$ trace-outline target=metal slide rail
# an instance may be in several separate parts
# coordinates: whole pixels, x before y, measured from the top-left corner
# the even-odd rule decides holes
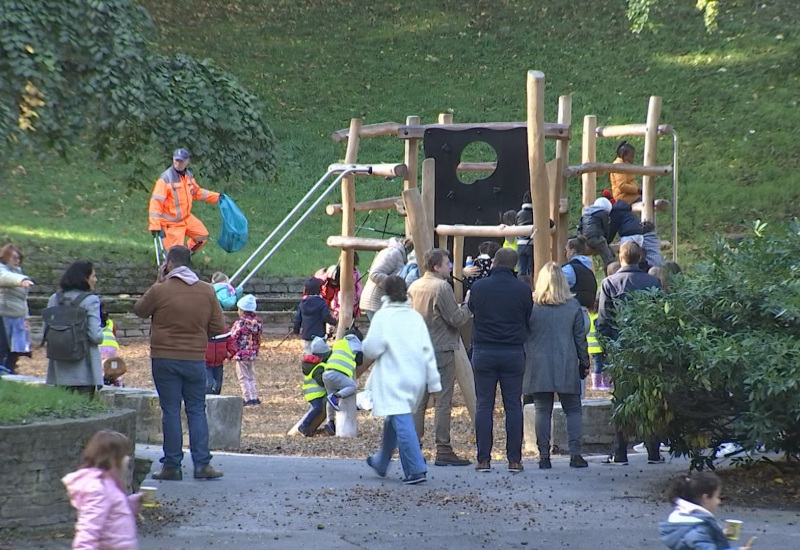
[[[272,257],[288,238],[311,214],[314,210],[330,193],[343,178],[351,174],[386,175],[382,170],[376,170],[377,166],[361,164],[346,164],[336,163],[330,165],[327,171],[296,205],[242,265],[230,278],[230,284],[234,284],[235,279],[244,272],[247,267],[260,253],[301,208],[306,201],[321,187],[330,176],[338,172],[339,174],[336,178],[308,208],[302,216],[298,219],[245,277],[238,286],[242,286],[247,283],[266,262]],[[387,165],[379,165],[381,169]]]

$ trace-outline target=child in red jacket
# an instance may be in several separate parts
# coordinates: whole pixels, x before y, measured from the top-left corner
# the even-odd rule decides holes
[[[223,364],[225,360],[233,358],[235,351],[235,344],[232,338],[223,334],[224,338],[216,337],[208,340],[205,356],[205,360],[207,376],[207,381],[206,394],[220,395],[221,389],[223,378]],[[226,330],[226,334],[230,333],[231,327]]]

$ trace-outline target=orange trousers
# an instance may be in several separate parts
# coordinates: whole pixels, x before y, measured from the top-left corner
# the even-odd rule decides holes
[[[184,245],[184,238],[189,238],[185,245],[195,252],[201,249],[209,237],[208,230],[200,220],[193,215],[189,215],[186,219],[181,222],[168,224],[164,224],[162,227],[165,233],[163,240],[163,245],[166,250],[173,246],[180,245]]]

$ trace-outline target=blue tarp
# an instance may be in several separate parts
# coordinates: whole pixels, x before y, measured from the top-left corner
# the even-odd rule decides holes
[[[248,223],[245,216],[232,200],[228,196],[223,194],[220,197],[218,204],[222,218],[222,225],[219,237],[217,242],[222,249],[229,253],[235,252],[241,249],[246,245],[248,237]]]

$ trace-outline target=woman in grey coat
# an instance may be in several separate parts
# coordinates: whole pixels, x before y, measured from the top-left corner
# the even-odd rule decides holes
[[[29,317],[29,310],[27,301],[28,290],[34,283],[30,278],[23,274],[21,267],[23,256],[20,248],[13,244],[6,244],[0,250],[0,364],[14,375],[18,358],[24,355],[30,357]]]
[[[589,363],[586,335],[582,308],[570,292],[565,275],[556,263],[550,261],[540,271],[535,287],[533,307],[530,320],[530,336],[525,346],[526,358],[526,368],[523,381],[523,394],[526,403],[534,402],[535,410],[535,428],[540,458],[539,469],[551,469],[550,452],[551,422],[554,396],[557,392],[567,419],[567,428],[571,467],[587,467],[587,463],[580,454],[582,431],[581,380],[588,373]]]
[[[86,334],[89,344],[89,351],[84,360],[75,362],[57,361],[49,358],[46,380],[47,384],[67,387],[79,393],[93,394],[98,386],[103,386],[103,372],[99,345],[103,340],[103,336],[100,318],[100,298],[93,293],[97,279],[92,262],[85,260],[79,260],[70,265],[62,276],[59,284],[60,290],[49,298],[48,308],[58,305],[60,294],[67,301],[75,301],[81,294],[90,293],[77,305],[86,311]]]
[[[383,288],[383,283],[386,278],[392,275],[399,275],[405,266],[408,251],[413,250],[413,242],[409,239],[391,238],[388,247],[378,253],[370,266],[368,278],[360,298],[360,308],[370,320],[376,311],[382,307],[381,298],[386,294]]]

